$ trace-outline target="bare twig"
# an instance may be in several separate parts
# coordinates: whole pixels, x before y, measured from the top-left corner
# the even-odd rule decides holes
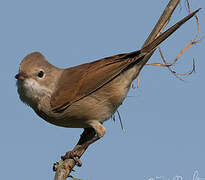
[[[180,0],[170,0],[169,4],[168,4],[160,18],[158,22],[149,36],[145,42],[143,46],[147,45],[148,44],[156,38],[156,37],[170,18],[174,10],[178,4]],[[76,164],[76,162],[72,159],[66,159],[55,168],[56,172],[54,180],[65,180],[69,175],[71,171],[74,167]],[[139,66],[139,72],[149,59],[153,53],[151,53],[145,57],[144,58],[141,62]],[[82,150],[80,157],[82,156],[85,151],[86,150]]]
[[[179,4],[180,0],[170,0],[164,11],[160,17],[160,18],[150,34],[146,40],[142,47],[144,47],[155,39],[161,32],[165,27],[169,21],[173,12],[178,4]],[[141,70],[143,67],[147,62],[150,58],[154,52],[153,50],[153,52],[144,57],[144,58],[138,65],[139,71],[138,69],[137,80],[137,87],[139,87],[139,77]]]
[[[190,5],[188,0],[186,0],[186,4],[188,9],[189,15],[191,12],[191,10]]]
[[[121,116],[118,110],[117,111],[118,117],[120,121],[120,125],[122,130],[124,131],[122,132],[125,132],[124,125],[123,127]]]
[[[159,45],[158,49],[159,51],[159,52],[164,64],[160,63],[156,63],[146,64],[147,65],[158,66],[163,67],[167,67],[171,73],[173,73],[178,79],[183,80],[183,78],[188,76],[192,74],[195,70],[195,62],[193,59],[193,63],[192,70],[188,71],[190,72],[182,73],[178,73],[172,69],[172,66],[175,65],[178,60],[182,54],[192,46],[200,42],[202,40],[196,40],[199,34],[199,26],[198,17],[195,15],[196,22],[197,28],[196,34],[195,35],[193,39],[193,40],[190,41],[179,53],[173,61],[172,63],[167,63],[167,62],[164,56],[163,55],[162,51]],[[191,11],[190,9],[190,6],[188,0],[186,0],[186,2],[188,9],[189,15]]]

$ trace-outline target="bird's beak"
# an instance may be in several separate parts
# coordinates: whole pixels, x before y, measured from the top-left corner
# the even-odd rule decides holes
[[[28,77],[27,76],[25,73],[19,72],[21,73],[16,74],[15,77],[15,78],[19,80],[23,80]]]

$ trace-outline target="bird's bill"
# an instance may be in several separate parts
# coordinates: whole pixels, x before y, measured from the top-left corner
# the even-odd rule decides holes
[[[17,74],[16,73],[15,78],[18,80],[23,80],[27,78],[27,75],[24,73],[21,72]]]

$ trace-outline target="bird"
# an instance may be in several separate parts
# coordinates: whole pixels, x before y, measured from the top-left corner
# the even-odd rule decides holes
[[[20,64],[19,71],[16,75],[15,74],[17,89],[20,99],[34,110],[36,114],[46,121],[57,126],[72,128],[85,128],[78,142],[78,148],[71,151],[71,153],[67,153],[61,158],[78,157],[79,148],[84,148],[85,149],[91,144],[103,137],[106,131],[103,123],[111,117],[115,113],[126,97],[132,83],[135,80],[141,69],[141,65],[140,63],[145,56],[153,52],[157,47],[183,24],[195,15],[200,9],[198,9],[186,17],[161,34],[149,44],[139,50],[127,53],[119,54],[76,66],[63,69],[55,66],[48,62],[44,56],[39,52],[34,52],[27,55]]]

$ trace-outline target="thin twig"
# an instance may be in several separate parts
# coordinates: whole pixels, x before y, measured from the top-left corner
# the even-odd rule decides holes
[[[163,67],[167,67],[171,73],[175,75],[175,77],[181,80],[183,80],[183,78],[188,76],[192,74],[195,70],[195,62],[193,59],[193,63],[192,70],[189,71],[185,73],[178,73],[172,69],[172,66],[175,65],[178,60],[179,60],[180,56],[192,46],[200,42],[202,40],[200,39],[201,40],[196,40],[199,34],[199,26],[198,17],[195,15],[196,22],[197,28],[196,34],[195,35],[193,39],[193,40],[190,41],[179,53],[173,61],[172,63],[167,63],[167,62],[164,56],[163,55],[162,51],[159,45],[158,49],[159,51],[159,52],[164,64],[160,63],[156,63],[146,64],[147,65],[158,66]],[[187,5],[189,14],[190,14],[191,10],[190,9],[190,5],[188,1],[189,0],[186,0]]]
[[[125,130],[123,126],[121,116],[118,110],[117,111],[118,117],[120,121],[121,128],[123,131],[124,133],[125,131]]]
[[[144,47],[154,40],[160,33],[165,27],[169,21],[171,17],[171,16],[178,4],[179,4],[180,0],[170,0],[168,4],[164,10],[164,11],[160,17],[157,23],[148,37],[144,43],[142,47]],[[154,52],[154,51],[144,57],[142,61],[138,64],[138,68],[137,81],[137,87],[139,87],[139,78],[141,70],[150,58]]]

